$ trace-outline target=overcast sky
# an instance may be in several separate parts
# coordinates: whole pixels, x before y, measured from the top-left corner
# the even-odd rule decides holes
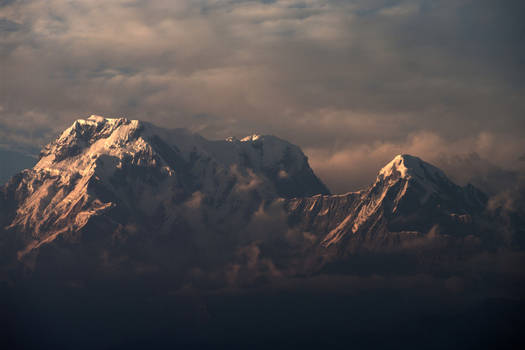
[[[511,170],[522,166],[525,152],[525,5],[523,1],[478,0],[474,1],[390,0],[323,1],[163,0],[152,1],[106,0],[73,1],[69,0],[0,0],[0,143],[2,147],[34,149],[49,141],[76,119],[94,114],[147,120],[166,127],[186,127],[213,139],[257,133],[276,135],[301,146],[309,158],[314,169],[334,192],[353,190],[370,183],[378,169],[398,153],[411,153],[435,163],[458,164],[443,159],[482,159],[485,163]]]

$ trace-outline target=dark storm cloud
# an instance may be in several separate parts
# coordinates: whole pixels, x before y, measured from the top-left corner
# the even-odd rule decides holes
[[[335,192],[354,189],[371,182],[378,168],[398,153],[412,153],[434,162],[446,156],[463,156],[473,153],[509,171],[515,171],[515,164],[525,146],[522,135],[525,129],[523,111],[525,49],[522,43],[525,28],[520,16],[525,6],[519,1],[341,1],[291,0],[269,1],[77,1],[52,0],[48,1],[1,1],[0,28],[1,67],[0,104],[1,143],[39,145],[77,118],[95,114],[143,119],[169,127],[186,127],[212,138],[240,136],[254,132],[272,133],[298,144],[306,150],[315,169]]]

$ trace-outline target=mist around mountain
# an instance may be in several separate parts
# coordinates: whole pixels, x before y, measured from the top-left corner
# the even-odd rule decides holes
[[[10,348],[126,349],[150,347],[239,348],[341,347],[370,348],[513,348],[523,342],[520,330],[524,324],[524,219],[521,191],[490,196],[473,185],[458,186],[440,169],[413,155],[397,154],[362,191],[332,195],[310,167],[300,148],[276,137],[262,134],[213,142],[183,129],[166,130],[142,121],[93,117],[78,120],[42,150],[38,164],[14,176],[0,191],[0,260],[3,339]]]
[[[5,149],[0,148],[0,182],[2,185],[8,181],[13,175],[27,168],[31,168],[35,165],[38,160],[37,158],[20,151]]]

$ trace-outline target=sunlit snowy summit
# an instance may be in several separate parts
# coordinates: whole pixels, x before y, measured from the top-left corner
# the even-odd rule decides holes
[[[361,191],[333,196],[310,168],[307,158],[299,147],[274,136],[254,134],[247,137],[213,141],[184,129],[164,129],[143,121],[92,116],[76,121],[52,142],[42,148],[38,164],[13,177],[0,191],[1,248],[5,260],[29,261],[34,265],[49,254],[55,257],[65,254],[87,254],[99,262],[122,259],[123,252],[148,250],[147,259],[176,259],[182,264],[192,257],[199,256],[210,264],[224,264],[244,246],[255,243],[276,247],[282,256],[323,255],[327,251],[336,251],[336,255],[362,249],[375,250],[398,245],[440,231],[464,237],[476,235],[476,219],[485,208],[487,198],[473,186],[461,187],[455,184],[439,169],[414,156],[398,155],[382,169],[369,187]]]

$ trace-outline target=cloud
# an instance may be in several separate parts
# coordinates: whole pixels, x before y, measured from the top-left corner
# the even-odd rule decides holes
[[[100,0],[80,1],[51,0],[47,1],[3,1],[0,25],[0,62],[2,81],[0,88],[0,135],[4,143],[39,147],[77,118],[95,114],[143,119],[168,127],[186,127],[212,138],[247,135],[255,131],[277,135],[304,147],[311,159],[323,154],[334,162],[316,162],[316,170],[325,175],[329,166],[351,149],[366,150],[378,145],[402,145],[412,135],[432,134],[445,141],[433,145],[448,150],[447,144],[467,144],[463,140],[479,141],[478,135],[502,135],[516,147],[524,129],[523,62],[525,51],[520,43],[522,3],[517,1],[499,2],[483,1],[473,2],[386,1],[294,1],[146,1],[123,0],[109,2]],[[325,178],[334,190],[355,188],[372,172],[358,163],[337,179]],[[521,151],[517,148],[506,147],[510,157]],[[351,180],[346,187],[342,185],[344,175]]]
[[[241,173],[239,167],[235,164],[230,167],[231,174],[237,179],[237,181],[234,186],[233,190],[238,193],[249,192],[258,189],[263,182],[263,180],[250,169],[247,169],[246,174]]]
[[[509,137],[508,135],[483,132],[473,136],[456,140],[443,137],[433,131],[421,131],[409,135],[397,142],[380,141],[372,143],[355,146],[351,144],[338,146],[336,151],[317,149],[307,149],[310,162],[321,178],[331,185],[333,193],[341,193],[347,191],[362,189],[374,181],[379,169],[390,161],[395,155],[404,153],[414,155],[440,167],[456,182],[461,185],[472,183],[480,186],[489,192],[493,193],[506,189],[513,185],[518,175],[523,172],[523,165],[516,156],[516,150],[525,147],[525,143],[522,139]]]

